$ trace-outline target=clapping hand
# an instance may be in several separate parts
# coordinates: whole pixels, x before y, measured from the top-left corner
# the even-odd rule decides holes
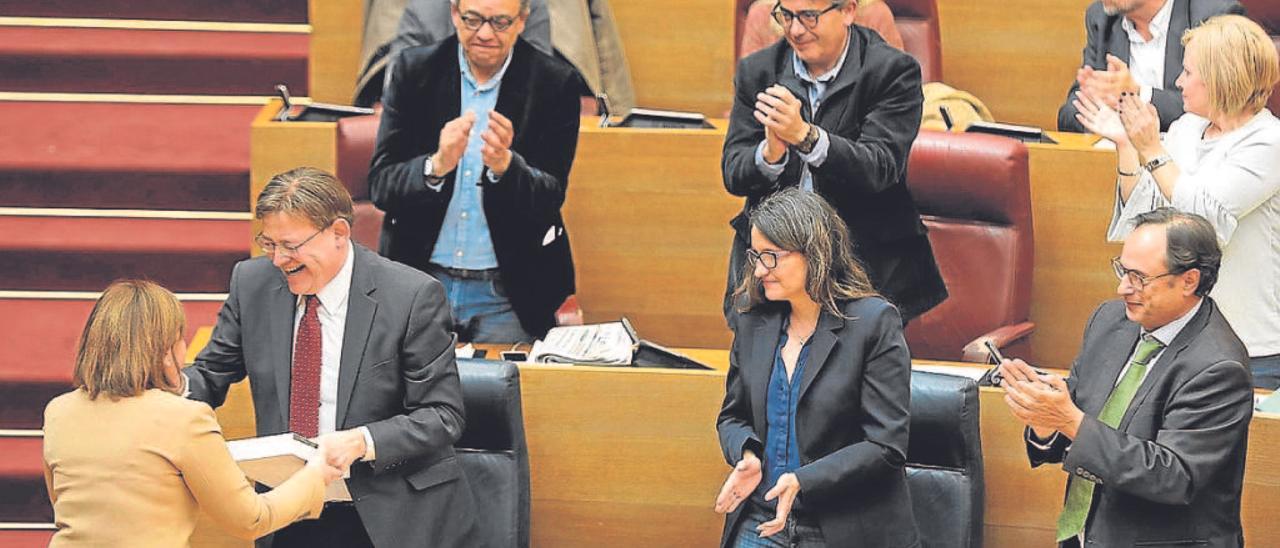
[[[1084,413],[1072,402],[1066,381],[1057,375],[1039,373],[1021,360],[1005,360],[1000,364],[1000,373],[1004,377],[1005,401],[1011,411],[1020,421],[1034,429],[1038,437],[1044,438],[1056,430],[1074,439]]]
[[[739,461],[726,480],[715,502],[715,511],[722,514],[733,512],[759,485],[762,475],[761,463],[759,458],[750,450],[744,452],[743,458]]]
[[[767,492],[765,496],[766,501],[777,499],[776,513],[774,519],[761,524],[757,527],[757,534],[762,538],[771,536],[781,531],[784,527],[794,502],[800,491],[800,485],[794,473],[787,473],[781,475],[774,487]]]
[[[514,127],[510,120],[495,110],[489,113],[488,129],[481,135],[484,142],[482,151],[483,163],[497,176],[504,174],[509,167],[512,157],[511,147],[514,137]]]
[[[433,162],[434,176],[443,176],[455,169],[466,150],[470,133],[474,125],[476,118],[475,112],[470,110],[462,115],[446,123],[440,130],[439,147]]]
[[[1131,145],[1127,131],[1117,111],[1092,97],[1086,92],[1078,91],[1073,103],[1077,110],[1076,119],[1090,132],[1110,140],[1119,147],[1127,147]]]
[[[1126,132],[1128,139],[1146,161],[1161,154],[1163,150],[1159,134],[1160,122],[1158,112],[1154,106],[1141,100],[1137,95],[1127,94],[1121,97],[1119,117]]]
[[[1119,109],[1119,101],[1123,94],[1128,93],[1138,94],[1140,87],[1132,75],[1126,63],[1113,55],[1107,54],[1107,70],[1103,71],[1086,66],[1078,70],[1077,79],[1080,89],[1094,99],[1113,109]]]

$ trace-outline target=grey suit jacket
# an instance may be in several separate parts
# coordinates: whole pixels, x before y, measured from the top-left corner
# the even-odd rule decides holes
[[[441,284],[424,273],[386,259],[355,243],[355,253],[338,384],[337,429],[368,427],[376,450],[376,461],[353,464],[348,485],[365,528],[376,546],[465,546],[476,515],[472,495],[452,447],[465,428],[462,396],[456,366],[450,314]],[[190,397],[217,407],[223,404],[229,385],[250,377],[258,436],[288,432],[289,394],[293,327],[296,296],[290,292],[282,273],[264,256],[237,263],[233,271],[228,299],[221,309],[210,342],[184,372],[189,380]]]
[[[1240,510],[1248,430],[1253,404],[1247,352],[1211,298],[1206,297],[1199,311],[1157,359],[1115,430],[1096,419],[1140,337],[1140,327],[1127,319],[1123,301],[1109,301],[1098,308],[1088,323],[1083,344],[1068,380],[1072,398],[1086,415],[1074,441],[1060,435],[1047,452],[1027,443],[1032,467],[1048,462],[1061,462],[1073,481],[1083,478],[1096,482],[1086,536],[1097,546],[1147,546],[1186,545],[1232,547],[1243,545]]]
[[[1171,123],[1184,113],[1182,95],[1175,83],[1181,72],[1184,50],[1181,39],[1186,30],[1199,25],[1211,17],[1224,14],[1244,14],[1244,9],[1236,0],[1174,0],[1166,45],[1163,89],[1153,89],[1151,103],[1157,108],[1162,131],[1166,131]],[[1105,70],[1107,66],[1106,57],[1109,53],[1128,63],[1130,55],[1129,37],[1122,27],[1123,15],[1109,16],[1104,12],[1101,1],[1096,1],[1087,8],[1085,19],[1087,39],[1083,54],[1082,66],[1091,66],[1096,69]],[[1072,102],[1079,87],[1078,83],[1073,82],[1065,102],[1059,109],[1058,120],[1058,129],[1062,131],[1085,132],[1085,128],[1074,118],[1078,112]]]

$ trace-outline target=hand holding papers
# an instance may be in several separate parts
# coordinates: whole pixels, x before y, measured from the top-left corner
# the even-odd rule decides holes
[[[342,477],[342,471],[327,464],[326,459],[328,448],[294,433],[276,435],[230,441],[228,447],[231,455],[249,479],[273,488],[282,483],[304,466],[313,466],[321,470],[326,484],[325,501],[352,501],[344,481],[334,481]]]

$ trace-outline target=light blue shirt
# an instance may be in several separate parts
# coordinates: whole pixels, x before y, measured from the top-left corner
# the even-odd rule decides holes
[[[502,79],[511,61],[510,53],[501,69],[484,85],[477,82],[459,44],[458,58],[461,75],[461,112],[473,111],[477,116],[468,138],[467,147],[456,169],[454,191],[449,202],[443,223],[430,258],[431,262],[446,267],[473,270],[497,269],[498,264],[483,206],[483,190],[480,177],[486,172],[481,151],[484,143],[481,136],[488,126],[489,113],[496,105]],[[428,186],[438,191],[442,185]],[[497,182],[490,177],[488,183]]]
[[[792,62],[794,71],[799,79],[806,83],[807,99],[811,114],[815,118],[825,96],[829,84],[839,75],[847,58],[849,37],[847,35],[844,51],[836,65],[829,72],[813,77],[801,58],[792,50]],[[815,124],[818,134],[818,140],[808,155],[796,151],[804,162],[801,178],[801,188],[807,191],[814,191],[810,166],[819,167],[824,163],[829,150],[830,140],[827,132]],[[771,180],[776,180],[783,172],[789,156],[789,147],[777,164],[770,164],[764,159],[765,141],[762,141],[757,148],[755,156],[756,167]]]

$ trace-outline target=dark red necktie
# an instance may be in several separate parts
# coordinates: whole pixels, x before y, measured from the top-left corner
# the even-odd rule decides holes
[[[315,295],[307,295],[304,314],[298,328],[293,353],[290,393],[289,426],[291,431],[307,437],[315,437],[318,433],[318,421],[320,382],[322,362],[322,336],[318,315],[319,301]]]

